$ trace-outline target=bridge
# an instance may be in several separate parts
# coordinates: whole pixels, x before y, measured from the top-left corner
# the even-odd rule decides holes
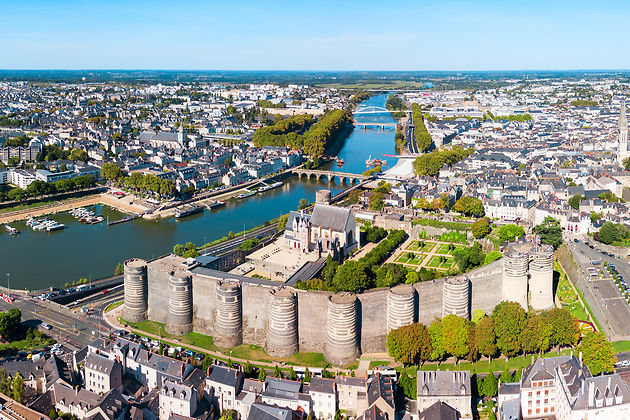
[[[371,122],[365,122],[354,120],[353,122],[355,126],[359,127],[362,126],[364,130],[365,129],[369,127],[379,127],[383,130],[387,127],[394,127],[398,124],[397,123],[393,123]]]
[[[350,184],[363,182],[368,180],[371,178],[360,174],[347,173],[343,172],[339,172],[323,170],[313,170],[296,168],[291,171],[291,173],[298,175],[299,179],[305,176],[309,179],[314,178],[319,181],[322,178],[326,178],[329,182],[333,182],[334,178],[338,179],[340,183],[346,182]]]
[[[356,115],[379,114],[398,112],[410,113],[413,112],[409,109],[401,110],[389,110],[385,108],[376,106],[369,106],[357,108],[353,114]]]

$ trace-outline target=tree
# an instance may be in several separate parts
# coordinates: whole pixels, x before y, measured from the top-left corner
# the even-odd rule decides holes
[[[298,210],[302,210],[307,208],[309,204],[308,200],[305,198],[301,198],[299,201]]]
[[[369,196],[369,209],[376,211],[381,211],[384,209],[385,205],[383,198],[384,198],[384,194],[379,192],[377,192]]]
[[[21,160],[20,157],[16,156],[13,156],[7,159],[7,165],[11,167],[15,167],[19,165]]]
[[[511,357],[519,353],[521,349],[519,338],[526,322],[526,314],[523,308],[517,302],[503,301],[495,307],[492,314],[497,342],[497,346],[501,353],[509,357]]]
[[[408,284],[414,284],[418,282],[419,280],[418,271],[417,273],[414,269],[413,271],[409,271],[406,276],[405,283]]]
[[[519,339],[523,353],[532,354],[549,350],[550,346],[551,328],[544,316],[535,314],[530,316],[527,320],[519,338]]]
[[[70,158],[71,160],[87,162],[88,160],[88,155],[86,151],[82,149],[73,149],[70,153]]]
[[[512,376],[510,372],[507,367],[506,367],[501,374],[499,378],[502,384],[503,383],[508,383],[512,382]]]
[[[13,392],[13,399],[20,403],[24,403],[25,391],[25,384],[21,374],[17,372],[13,380],[12,386]]]
[[[183,256],[185,251],[186,251],[184,245],[180,244],[176,244],[173,248],[173,254],[177,255],[178,256]]]
[[[233,239],[235,236],[233,232],[231,230],[228,234],[228,239]]]
[[[575,194],[575,195],[570,198],[569,197],[568,203],[573,209],[578,210],[579,210],[581,201],[582,201],[586,198],[585,197],[579,194]]]
[[[297,374],[294,370],[293,367],[290,367],[289,370],[289,380],[293,381],[297,381],[298,379]]]
[[[124,176],[122,169],[113,163],[104,163],[101,167],[101,177],[109,181],[118,180]]]
[[[225,157],[224,164],[225,166],[230,167],[232,165],[233,161],[231,157],[227,157],[226,159]]]
[[[281,370],[278,365],[275,365],[273,376],[277,378],[283,378],[283,375]]]
[[[596,236],[597,240],[605,244],[611,244],[616,241],[619,241],[624,239],[626,235],[626,229],[620,224],[616,224],[612,222],[606,221],[602,226]]]
[[[459,359],[465,357],[469,351],[469,334],[467,320],[452,314],[443,318],[441,322],[444,347],[446,352]]]
[[[498,383],[497,379],[492,372],[489,372],[484,379],[481,386],[480,393],[488,397],[493,397],[497,395],[498,391]]]
[[[307,366],[304,373],[304,382],[309,383],[310,383],[312,376],[312,375]]]
[[[483,204],[480,199],[474,197],[464,196],[457,201],[453,207],[453,210],[468,216],[484,216],[484,209]]]
[[[630,170],[630,157],[623,159],[622,164],[622,165],[626,170]]]
[[[566,308],[553,308],[545,316],[547,324],[550,326],[550,342],[551,346],[572,347],[576,345],[580,338],[581,334],[578,321]]]
[[[476,326],[475,337],[475,344],[480,354],[490,358],[496,355],[498,350],[496,342],[496,337],[493,320],[489,317],[483,317]]]
[[[348,260],[336,270],[333,280],[333,284],[337,290],[358,293],[363,291],[370,287],[370,280],[365,265],[360,262],[352,260]]]
[[[259,380],[264,382],[267,376],[267,374],[264,368],[261,367],[259,370],[258,379]]]
[[[427,329],[423,324],[419,323],[412,324],[400,327],[389,332],[387,339],[387,346],[389,354],[397,361],[407,365],[428,360],[431,354],[431,338]]]
[[[541,243],[551,245],[556,249],[562,242],[562,230],[560,226],[560,221],[550,216],[546,216],[542,223],[538,225],[534,228],[534,232],[540,237]]]
[[[122,275],[124,272],[124,267],[123,263],[119,262],[116,266],[114,275]]]
[[[518,226],[513,224],[508,224],[500,227],[499,230],[499,238],[503,241],[512,241],[519,237],[524,236],[524,229],[522,226]]]
[[[53,406],[50,411],[48,416],[53,420],[58,418],[59,416],[59,415],[56,409]]]
[[[431,344],[432,350],[430,356],[430,360],[438,361],[442,361],[445,357],[446,353],[444,346],[444,342],[441,323],[439,319],[436,319],[430,324],[429,329],[429,333],[431,340]]]
[[[613,346],[607,339],[603,332],[590,332],[583,337],[578,347],[578,351],[581,352],[584,362],[588,367],[592,375],[596,376],[602,373],[608,373],[613,372],[615,364],[617,360]]]
[[[490,233],[490,228],[488,220],[485,218],[480,218],[472,224],[472,232],[474,237],[479,239],[484,237]]]
[[[400,376],[398,385],[401,387],[405,396],[410,399],[417,399],[417,382],[415,378],[411,378],[407,373],[403,371]]]

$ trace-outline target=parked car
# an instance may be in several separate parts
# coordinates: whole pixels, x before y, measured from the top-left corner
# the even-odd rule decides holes
[[[47,330],[51,330],[52,328],[52,326],[46,323],[43,323],[41,324],[42,328],[43,328]]]

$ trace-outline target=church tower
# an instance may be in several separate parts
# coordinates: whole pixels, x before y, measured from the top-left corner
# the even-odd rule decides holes
[[[184,146],[186,142],[187,137],[183,127],[183,123],[180,123],[177,135],[177,140],[180,145]]]
[[[625,102],[622,102],[618,125],[618,162],[621,166],[624,158],[630,157],[630,152],[628,149],[628,123],[626,115],[626,111]]]

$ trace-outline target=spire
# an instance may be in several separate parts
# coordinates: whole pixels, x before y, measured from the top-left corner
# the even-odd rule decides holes
[[[623,101],[621,107],[618,126],[619,127],[619,131],[627,131],[628,129],[628,123],[626,115],[626,110],[625,101]]]

